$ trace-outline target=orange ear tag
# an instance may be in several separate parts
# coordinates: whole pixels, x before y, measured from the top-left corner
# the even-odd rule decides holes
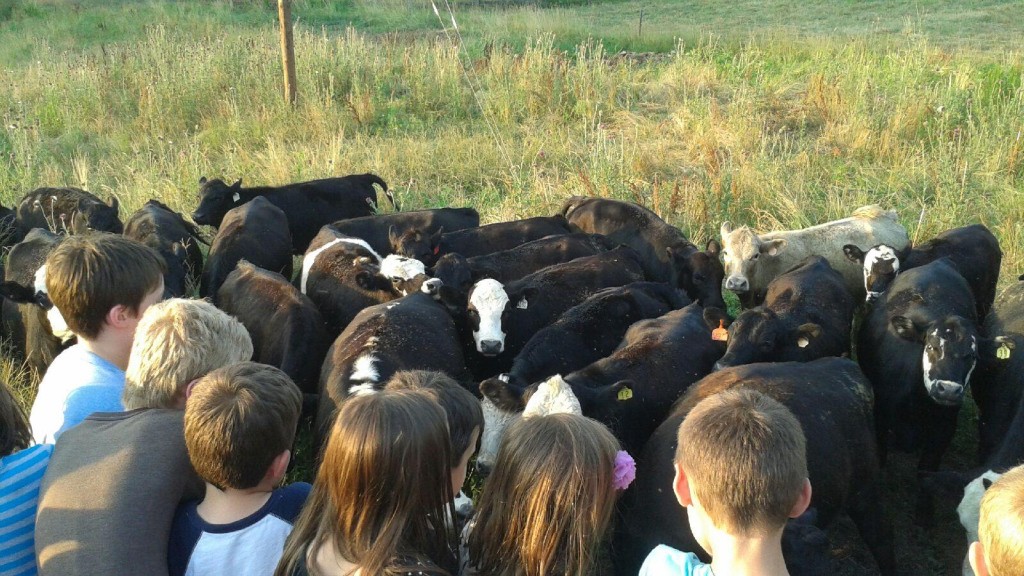
[[[711,339],[715,341],[720,341],[724,342],[728,340],[728,332],[724,325],[724,320],[720,320],[720,326],[712,331]]]

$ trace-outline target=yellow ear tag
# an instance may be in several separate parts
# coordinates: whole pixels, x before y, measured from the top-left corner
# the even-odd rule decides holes
[[[1011,350],[1006,344],[1002,344],[996,351],[996,355],[998,359],[1004,360],[1008,359],[1011,354]]]
[[[720,320],[720,326],[712,331],[711,339],[715,341],[720,341],[724,342],[728,340],[728,332],[724,325],[724,320]]]
[[[628,387],[624,387],[618,391],[617,396],[617,401],[623,401],[630,400],[633,396],[633,391]]]

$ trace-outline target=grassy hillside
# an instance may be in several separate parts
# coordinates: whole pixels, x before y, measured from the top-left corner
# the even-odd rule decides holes
[[[1023,2],[741,1],[548,2],[562,7],[453,4],[458,31],[442,2],[440,22],[428,1],[298,1],[294,8],[300,101],[294,110],[282,103],[275,2],[168,2],[0,0],[0,158],[0,204],[9,205],[34,187],[72,185],[121,200],[123,218],[154,196],[187,213],[195,207],[199,176],[221,176],[257,185],[374,170],[388,181],[407,208],[472,204],[487,222],[553,212],[570,193],[603,195],[643,202],[702,243],[727,219],[765,229],[802,226],[844,216],[861,204],[878,203],[897,209],[912,237],[920,241],[953,226],[982,221],[1002,241],[1004,282],[1024,271],[1022,179],[1024,175],[1024,58],[1019,50]],[[913,558],[913,573],[938,573],[955,564],[960,535],[947,526],[936,544],[929,533],[898,530]],[[10,361],[0,363],[0,376],[20,386],[28,402],[32,386]],[[970,450],[970,436],[961,439],[961,453]]]

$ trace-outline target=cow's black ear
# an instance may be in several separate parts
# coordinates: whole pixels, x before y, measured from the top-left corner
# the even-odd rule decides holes
[[[815,323],[805,323],[797,328],[797,343],[798,347],[803,348],[807,346],[811,341],[819,337],[822,332],[821,327]]]
[[[983,489],[986,490],[990,488],[993,485],[994,481],[988,478],[983,478],[982,481]]]
[[[847,244],[843,246],[843,251],[847,259],[854,263],[863,264],[864,260],[865,254],[860,248],[852,244]]]
[[[207,182],[207,178],[205,176],[201,176],[199,180],[199,184],[201,185],[206,183]]]
[[[480,391],[482,396],[490,400],[495,406],[504,411],[509,412],[522,412],[525,407],[522,391],[515,390],[499,376],[486,379],[480,385]]]
[[[466,295],[455,288],[454,287],[442,284],[439,289],[435,297],[447,310],[454,319],[459,319],[465,314],[467,305],[466,300]]]
[[[366,290],[372,291],[382,289],[379,280],[384,281],[387,279],[379,278],[375,275],[365,270],[360,270],[355,276],[355,280],[358,286]],[[391,282],[387,282],[389,288]]]
[[[732,323],[726,312],[716,307],[708,307],[704,309],[703,314],[704,319],[709,329],[716,329],[720,327],[727,327]]]
[[[444,232],[444,226],[440,226],[436,232],[430,235],[430,244],[432,248],[440,246],[441,238]]]
[[[480,280],[488,278],[498,280],[500,281],[500,272],[495,268],[488,266],[482,266],[474,269],[470,269],[470,277],[474,283]]]
[[[528,309],[530,301],[534,299],[539,292],[537,288],[533,287],[525,287],[520,293],[513,297],[509,296],[513,306],[518,309]]]
[[[242,180],[240,177],[235,183],[231,185],[231,188],[240,189],[242,185]]]
[[[909,341],[921,341],[923,337],[923,332],[921,332],[910,318],[903,316],[894,316],[890,321],[893,328],[900,337]]]
[[[721,246],[719,242],[714,239],[710,239],[707,243],[705,249],[709,256],[716,258],[720,255],[721,250]]]
[[[630,380],[621,380],[602,390],[602,395],[606,398],[602,399],[606,401],[626,402],[633,399],[633,390],[635,386],[634,382]]]
[[[16,303],[37,303],[35,290],[31,287],[24,286],[14,281],[0,282],[0,295]]]
[[[1004,361],[1010,359],[1017,343],[1011,337],[1003,335],[988,339],[982,339],[980,345],[984,357],[994,357],[999,360]]]

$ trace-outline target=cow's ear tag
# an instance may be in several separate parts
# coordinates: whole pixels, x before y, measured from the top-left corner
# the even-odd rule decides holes
[[[516,308],[519,309],[527,309],[528,307],[528,303],[526,298],[524,297],[517,303]]]
[[[618,391],[617,396],[617,401],[626,401],[632,399],[633,395],[632,389],[628,387],[623,387]]]
[[[240,194],[236,192],[236,193],[233,194],[232,198],[233,202],[238,202],[240,198]]]
[[[803,348],[807,347],[809,343],[809,341],[806,337],[802,337],[797,340],[798,347]]]
[[[1004,360],[1008,359],[1011,355],[1011,351],[1009,347],[1004,343],[996,351],[996,357],[999,359]]]
[[[724,325],[724,320],[720,320],[720,324],[718,328],[712,330],[712,334],[711,338],[715,341],[720,341],[724,342],[728,340],[728,332]]]

